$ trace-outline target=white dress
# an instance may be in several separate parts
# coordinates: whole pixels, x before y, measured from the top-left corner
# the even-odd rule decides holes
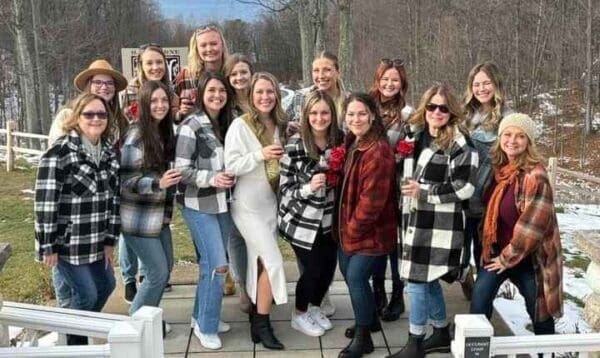
[[[277,219],[277,199],[268,182],[266,174],[262,147],[256,136],[241,118],[237,118],[232,123],[227,132],[225,140],[225,167],[236,175],[237,180],[234,192],[234,200],[231,206],[231,215],[236,226],[240,232],[246,243],[248,260],[246,288],[251,300],[256,304],[258,271],[257,260],[260,259],[267,271],[271,285],[274,300],[277,305],[287,303],[286,281],[283,266],[283,260],[278,246]]]

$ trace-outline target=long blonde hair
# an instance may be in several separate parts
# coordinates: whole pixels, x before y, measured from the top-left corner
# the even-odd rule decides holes
[[[439,129],[438,135],[433,141],[443,150],[447,150],[450,146],[455,136],[455,131],[467,132],[462,124],[463,120],[461,106],[449,86],[440,83],[436,83],[429,88],[422,96],[418,106],[416,110],[409,120],[409,124],[428,130],[428,126],[426,120],[426,106],[435,95],[439,95],[445,98],[449,111],[450,117],[446,125]]]
[[[228,49],[223,34],[221,30],[217,25],[209,24],[209,25],[201,27],[195,30],[191,37],[189,42],[188,63],[188,69],[192,78],[197,78],[201,75],[204,70],[205,66],[204,61],[200,57],[197,50],[197,36],[204,33],[211,32],[215,32],[219,35],[222,45],[222,49],[223,49],[221,61],[222,61],[222,67],[225,63],[226,59],[228,55]]]
[[[254,88],[258,80],[267,80],[273,85],[276,96],[276,102],[274,107],[270,114],[275,124],[280,130],[281,136],[285,131],[285,127],[287,123],[287,117],[281,105],[281,93],[278,81],[275,76],[267,72],[256,72],[252,77],[250,87],[249,113],[251,120],[258,120],[259,112],[254,104],[253,97]],[[282,128],[284,132],[281,132]]]
[[[471,121],[476,112],[481,110],[482,105],[474,96],[472,88],[474,78],[479,72],[483,72],[488,76],[495,88],[494,95],[492,99],[492,109],[488,113],[484,113],[485,117],[480,125],[482,129],[489,131],[496,131],[502,118],[502,112],[506,101],[503,81],[498,67],[493,61],[488,61],[480,63],[473,67],[469,73],[464,98],[465,116],[467,119],[467,126],[469,130],[475,129]]]
[[[541,162],[542,157],[533,141],[528,137],[528,143],[524,152],[519,155],[515,162],[518,168],[524,168],[533,166]],[[509,161],[508,157],[501,148],[500,141],[501,143],[501,135],[500,132],[497,139],[490,150],[490,160],[494,168],[498,169],[506,165]]]

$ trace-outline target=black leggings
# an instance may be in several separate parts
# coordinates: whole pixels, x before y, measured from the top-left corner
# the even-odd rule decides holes
[[[337,246],[330,234],[323,234],[320,229],[316,237],[311,250],[308,250],[292,244],[292,247],[300,264],[300,266],[304,267],[296,286],[296,301],[295,306],[298,311],[303,312],[307,311],[309,303],[315,306],[319,306],[331,283],[334,275],[337,262],[336,258]]]

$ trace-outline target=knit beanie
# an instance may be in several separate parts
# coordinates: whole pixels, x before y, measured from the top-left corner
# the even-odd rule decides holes
[[[513,113],[508,115],[501,120],[498,130],[499,137],[505,129],[512,126],[517,127],[524,131],[529,138],[530,142],[534,142],[536,135],[536,127],[534,122],[528,115],[521,113]]]

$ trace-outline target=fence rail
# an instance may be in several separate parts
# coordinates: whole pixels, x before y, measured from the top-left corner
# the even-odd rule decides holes
[[[24,132],[16,131],[16,122],[12,121],[7,121],[6,125],[6,129],[0,129],[0,134],[6,135],[6,145],[1,147],[0,148],[5,149],[7,153],[6,166],[8,172],[12,171],[14,168],[15,153],[19,153],[37,155],[41,155],[45,152],[41,150],[19,147],[14,141],[15,138],[25,138],[45,141],[46,147],[49,136],[45,135]]]
[[[579,358],[588,357],[588,353],[600,351],[600,333],[554,335],[494,337],[493,327],[484,315],[464,314],[455,315],[455,337],[451,345],[451,352],[455,358],[488,358],[500,355],[506,355],[510,358],[515,358],[519,354],[529,354],[536,358],[538,353],[546,357],[554,357],[556,353],[578,353]]]

